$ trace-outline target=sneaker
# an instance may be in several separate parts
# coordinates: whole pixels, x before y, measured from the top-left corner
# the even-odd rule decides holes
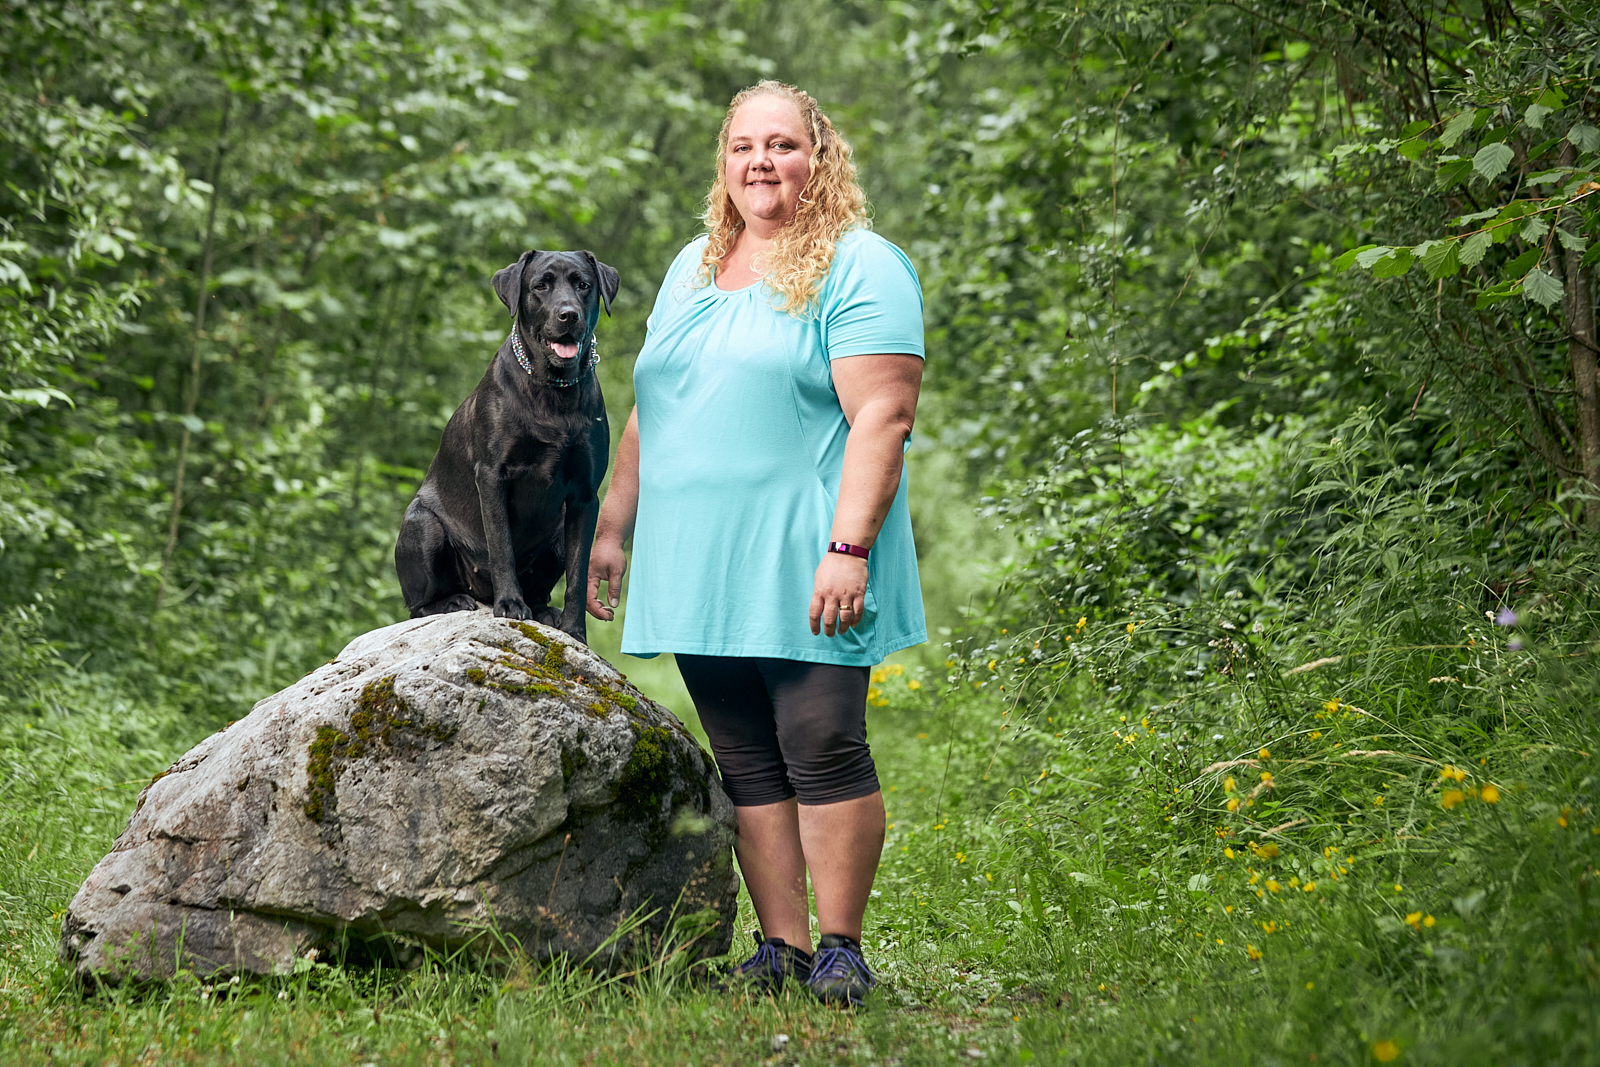
[[[786,978],[792,978],[805,985],[811,976],[813,961],[812,955],[786,943],[783,939],[755,936],[756,950],[754,955],[731,969],[730,976],[734,981],[757,991],[775,994],[781,991]]]
[[[824,934],[820,939],[818,950],[813,960],[807,984],[810,990],[823,1002],[841,1006],[860,1006],[875,985],[875,980],[862,955],[860,943],[843,935]]]

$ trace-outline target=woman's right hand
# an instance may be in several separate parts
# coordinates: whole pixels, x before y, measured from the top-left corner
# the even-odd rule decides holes
[[[597,538],[593,545],[589,565],[587,600],[586,606],[590,615],[601,621],[612,621],[615,616],[614,608],[619,604],[622,579],[627,566],[621,540],[610,538]],[[598,598],[600,582],[605,582],[607,586],[607,603],[602,603]]]
[[[612,621],[621,595],[621,583],[627,564],[623,548],[624,541],[632,535],[638,506],[639,467],[638,414],[636,406],[631,413],[619,445],[608,491],[599,513],[590,556],[586,607],[590,615],[601,621]],[[603,580],[607,585],[607,604],[598,599],[599,585]]]

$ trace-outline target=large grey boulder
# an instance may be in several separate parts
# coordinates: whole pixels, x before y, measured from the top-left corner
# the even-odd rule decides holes
[[[188,752],[142,791],[129,824],[77,893],[64,920],[61,953],[81,976],[113,981],[167,977],[179,965],[198,974],[283,973],[312,951],[375,936],[495,953],[517,948],[540,960],[560,953],[597,967],[615,967],[635,952],[659,950],[671,918],[701,956],[728,951],[739,883],[730,859],[735,817],[708,757],[670,712],[644,697],[604,660],[555,629],[495,618],[485,610],[408,621],[361,636],[330,662]],[[641,908],[656,914],[629,935],[613,936]]]

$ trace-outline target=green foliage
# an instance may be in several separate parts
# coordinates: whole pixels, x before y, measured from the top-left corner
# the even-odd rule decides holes
[[[998,988],[1029,988],[1070,1010],[1040,1014],[1020,1028],[1022,1044],[1044,1062],[1211,1061],[1249,1041],[1253,1059],[1361,1058],[1391,1039],[1421,1062],[1538,1062],[1593,1054],[1590,1020],[1599,993],[1587,944],[1596,933],[1586,900],[1600,856],[1592,759],[1596,737],[1594,554],[1565,540],[1559,516],[1513,529],[1494,501],[1471,493],[1472,457],[1427,474],[1407,469],[1404,437],[1366,418],[1345,424],[1322,449],[1281,449],[1243,464],[1278,474],[1272,497],[1335,501],[1314,540],[1315,577],[1226,554],[1184,556],[1169,533],[1200,499],[1225,523],[1238,496],[1208,487],[1204,476],[1170,479],[1163,499],[1136,483],[1114,504],[1046,521],[1043,502],[1025,515],[1058,540],[1060,566],[1019,576],[1013,625],[950,658],[944,704],[900,699],[943,727],[932,735],[963,794],[891,842],[921,867],[919,889],[896,909],[904,939],[962,930],[975,958],[991,952],[1012,962]],[[1128,467],[1190,471],[1246,449],[1186,448],[1152,435],[1128,447]],[[1258,546],[1274,522],[1233,522],[1233,543]]]
[[[927,95],[941,110],[943,135],[928,192],[937,335],[965,357],[953,372],[959,417],[947,432],[949,443],[1011,478],[1049,462],[1058,445],[1108,414],[1175,421],[1234,399],[1233,421],[1267,412],[1336,420],[1362,404],[1408,414],[1448,440],[1518,442],[1517,475],[1537,499],[1588,493],[1573,477],[1590,469],[1567,339],[1593,330],[1561,303],[1574,270],[1591,296],[1594,225],[1592,59],[1600,26],[1584,8],[1555,5],[1530,22],[1493,6],[1358,5],[1340,14],[1296,4],[1238,6],[948,3],[955,31],[916,40]]]
[[[775,70],[820,92],[857,139],[882,216],[892,214],[902,179],[888,164],[911,149],[892,137],[888,121],[910,105],[866,98],[858,87],[894,68],[891,13],[852,3],[824,9],[730,7],[705,14],[683,4],[546,2],[473,8],[379,0],[347,5],[60,2],[0,8],[5,133],[0,244],[0,579],[21,649],[18,671],[41,657],[128,679],[141,692],[222,722],[333,653],[352,635],[404,616],[390,561],[397,519],[429,463],[445,419],[479,376],[507,326],[487,277],[527,247],[590,248],[622,272],[616,322],[604,325],[602,375],[619,424],[630,404],[629,371],[659,274],[689,236],[708,175],[708,145],[731,91]],[[850,42],[839,56],[790,57],[790,41]],[[38,708],[38,698],[8,690],[5,699]]]
[[[1600,118],[1591,86],[1600,25],[1584,5],[1075,3],[948,0],[925,4],[547,0],[510,4],[52,0],[0,11],[0,631],[0,916],[12,947],[0,960],[0,1057],[18,1061],[751,1062],[788,1033],[786,1060],[1080,1062],[1579,1062],[1594,1058],[1596,842],[1595,544],[1577,519],[1597,498],[1584,447],[1582,290],[1593,298]],[[885,986],[859,1017],[705,991],[670,949],[623,984],[569,969],[495,971],[419,951],[402,972],[307,959],[291,979],[83,998],[52,965],[60,913],[152,775],[214,727],[333,654],[352,635],[402,616],[389,558],[397,518],[507,323],[485,279],[526,247],[588,247],[623,275],[601,371],[617,425],[631,403],[629,371],[660,272],[694,231],[717,124],[733,91],[768,75],[810,88],[856,145],[879,230],[911,251],[928,293],[929,370],[912,461],[926,592],[947,647],[878,669],[868,701],[892,827],[866,932]],[[389,710],[377,693],[371,715],[307,756],[329,783]],[[666,755],[642,734],[624,801],[656,792]],[[563,665],[554,645],[513,669],[538,693]],[[671,667],[637,668],[659,697]]]

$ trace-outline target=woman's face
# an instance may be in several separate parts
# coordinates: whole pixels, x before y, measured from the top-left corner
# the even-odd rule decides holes
[[[809,177],[812,145],[800,108],[785,98],[770,95],[751,98],[737,109],[729,126],[725,174],[727,191],[746,225],[755,232],[776,229],[788,221],[798,208],[800,196]]]

